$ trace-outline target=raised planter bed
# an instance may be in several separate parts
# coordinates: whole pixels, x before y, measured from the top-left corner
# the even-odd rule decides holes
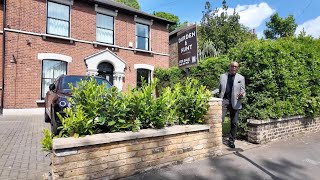
[[[202,159],[209,156],[214,156],[221,153],[222,141],[221,112],[221,99],[215,98],[211,98],[209,104],[209,110],[206,116],[206,125],[188,125],[167,127],[163,129],[147,129],[136,132],[124,132],[99,134],[78,138],[61,138],[53,139],[53,144],[52,167],[53,179],[92,179],[101,178],[114,179],[129,176],[141,172],[156,168]]]

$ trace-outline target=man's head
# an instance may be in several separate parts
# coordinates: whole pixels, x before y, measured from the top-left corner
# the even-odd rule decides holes
[[[229,68],[229,74],[232,74],[233,75],[237,73],[239,67],[239,63],[238,63],[234,61],[230,63]]]

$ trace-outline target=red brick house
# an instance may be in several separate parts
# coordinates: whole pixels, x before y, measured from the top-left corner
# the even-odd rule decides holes
[[[140,83],[142,77],[151,81],[155,67],[169,67],[169,38],[168,25],[172,22],[137,10],[110,0],[1,0],[1,30],[1,40],[2,63],[0,63],[1,113],[5,114],[20,113],[43,112],[44,97],[50,83],[58,76],[62,74],[87,74],[104,76],[120,90],[126,91],[130,85],[135,86]]]

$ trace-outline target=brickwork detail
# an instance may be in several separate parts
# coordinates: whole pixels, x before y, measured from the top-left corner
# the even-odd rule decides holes
[[[221,154],[222,141],[221,112],[221,99],[214,98],[209,101],[210,106],[209,111],[206,117],[206,124],[210,127],[204,130],[153,137],[138,138],[130,140],[101,144],[97,144],[90,146],[80,146],[67,149],[53,149],[52,164],[53,179],[95,179],[100,178],[115,179],[132,175],[136,173],[147,171],[156,168],[169,166],[197,160],[207,157]],[[136,133],[143,133],[144,130],[142,130]],[[117,132],[112,135],[116,138]],[[55,140],[63,140],[63,138]]]
[[[310,132],[315,132],[320,130],[320,119],[319,117],[314,119],[310,118],[303,117],[297,116],[299,117],[294,117],[278,120],[273,121],[253,120],[248,120],[248,141],[254,143],[262,144],[275,140],[283,138],[291,137],[301,133]]]
[[[135,52],[128,46],[129,42],[133,42],[133,47],[135,47],[136,31],[136,27],[134,19],[134,15],[120,9],[115,19],[115,45],[123,48],[114,48],[102,45],[94,46],[93,42],[96,42],[96,20],[95,3],[88,1],[74,1],[70,11],[70,38],[81,41],[76,41],[64,40],[56,38],[43,36],[46,32],[46,24],[47,5],[45,0],[23,0],[17,1],[7,1],[6,15],[5,58],[5,67],[0,62],[0,84],[2,80],[2,73],[4,68],[4,109],[14,109],[35,108],[42,107],[44,103],[40,103],[41,95],[42,61],[38,59],[38,53],[56,53],[72,57],[72,62],[68,63],[67,70],[67,74],[74,75],[84,75],[88,72],[84,59],[89,56],[101,52],[107,48],[120,58],[125,61],[126,65],[123,76],[123,91],[128,90],[129,85],[136,86],[136,71],[133,64],[146,64],[154,66],[156,68],[169,68],[169,33],[166,27],[166,23],[159,22],[155,20],[151,27],[150,44],[151,51],[159,54],[153,54],[146,52]],[[3,11],[2,5],[0,8],[0,21],[2,21]],[[0,51],[2,48],[2,43],[0,43]],[[0,23],[1,28],[3,23]]]

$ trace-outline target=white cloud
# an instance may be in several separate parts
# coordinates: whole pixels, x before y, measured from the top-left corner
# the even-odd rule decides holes
[[[317,17],[317,18],[309,20],[305,22],[301,25],[298,26],[296,30],[296,34],[299,34],[303,29],[303,27],[306,33],[307,34],[312,36],[316,38],[319,38],[320,36],[320,16]]]
[[[239,22],[244,25],[250,28],[251,29],[259,27],[264,21],[274,13],[275,13],[275,10],[270,7],[267,3],[263,2],[259,4],[247,5],[237,5],[236,8],[228,8],[227,12],[229,15],[233,14],[234,10],[240,15],[240,19]],[[222,10],[220,7],[219,12],[223,11]]]

